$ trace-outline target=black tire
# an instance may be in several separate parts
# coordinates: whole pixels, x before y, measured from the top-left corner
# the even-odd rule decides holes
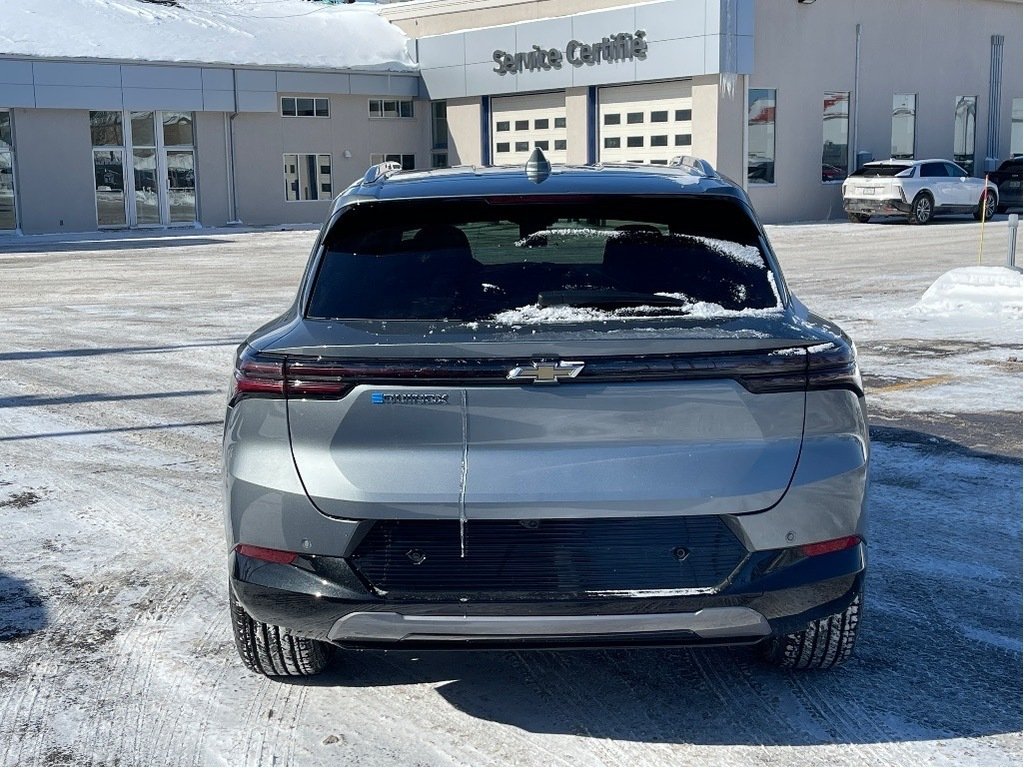
[[[973,213],[974,219],[981,221],[984,217],[984,220],[990,220],[997,210],[998,202],[995,194],[990,194],[981,198],[977,207]]]
[[[850,222],[857,223],[867,223],[870,218],[870,214],[847,213],[847,215]]]
[[[934,200],[929,192],[920,192],[914,199],[911,205],[911,209],[908,220],[912,223],[921,225],[926,224],[932,219],[934,212]]]
[[[237,601],[229,586],[229,602],[235,646],[242,661],[249,670],[271,677],[308,676],[319,674],[328,665],[333,649],[330,644],[321,641],[290,635],[286,629],[254,620]]]
[[[802,670],[809,669],[826,669],[843,663],[852,655],[857,635],[862,602],[862,593],[858,593],[847,609],[841,612],[811,622],[806,629],[795,633],[771,638],[764,647],[765,658],[773,664],[786,668]]]

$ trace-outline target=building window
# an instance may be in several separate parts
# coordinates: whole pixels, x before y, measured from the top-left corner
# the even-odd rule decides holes
[[[563,129],[566,128],[566,117],[554,117],[554,128],[558,129],[561,128]]]
[[[659,123],[668,122],[668,110],[660,110],[658,111],[652,111],[650,119],[652,123]]]
[[[627,139],[627,148],[636,148],[644,146],[644,136],[628,136]]]
[[[774,165],[775,161],[776,89],[750,89],[748,97],[748,142],[747,175],[748,183],[775,183]]]
[[[284,175],[287,201],[304,201],[327,200],[332,199],[331,156],[327,154],[296,154],[284,154]]]
[[[369,107],[369,116],[372,118],[413,118],[413,100],[370,99],[368,103]]]
[[[511,146],[509,142],[500,142],[496,144],[496,151],[499,153],[506,153],[510,152],[510,146]]]
[[[447,120],[447,101],[436,101],[431,103],[431,125],[432,139],[431,168],[442,168],[448,166],[448,158],[449,136]]]
[[[631,113],[627,113],[627,124],[642,124],[644,121],[644,112],[633,112]]]
[[[663,147],[668,146],[668,135],[653,135],[650,139],[650,147]]]
[[[675,111],[675,121],[688,121],[692,120],[692,109],[679,109]]]
[[[13,173],[13,137],[11,117],[9,110],[0,110],[0,230],[12,230],[16,228],[15,191]]]
[[[826,182],[836,182],[845,179],[848,173],[849,92],[825,92],[823,102],[823,135],[821,181]]]
[[[975,159],[976,119],[977,96],[961,96],[956,99],[954,115],[954,129],[953,158],[956,163],[966,170],[968,175],[974,174]]]
[[[93,150],[93,161],[98,227],[123,227],[127,225],[124,166],[125,161],[123,111],[90,111],[90,131]]]
[[[604,125],[619,125],[621,122],[621,114],[610,113],[604,115]]]
[[[414,170],[416,166],[414,154],[384,153],[373,153],[370,160],[371,165],[375,165],[386,162],[394,162],[400,164],[402,170]]]
[[[529,130],[529,120],[515,120],[515,130],[518,131],[525,130]]]
[[[915,155],[916,94],[897,94],[893,96],[892,117],[891,144],[891,158],[898,159],[911,159]]]
[[[501,132],[506,132],[510,131],[510,121],[498,121],[496,124],[496,131]]]
[[[549,141],[534,141],[534,147],[543,151],[548,151],[550,146]]]
[[[567,148],[567,140],[563,139],[556,139],[554,142],[554,149],[557,151],[565,151]]]
[[[676,134],[674,138],[674,142],[675,146],[690,146],[692,143],[692,134]]]
[[[549,119],[535,119],[534,122],[534,130],[545,130],[549,129],[550,122]]]
[[[515,152],[524,152],[529,151],[529,141],[516,141],[515,144]]]
[[[1024,125],[1024,99],[1020,98],[1014,98],[1012,102],[1010,140],[1010,153],[1014,156],[1024,153],[1024,132],[1022,132]]]
[[[325,98],[305,97],[281,97],[281,114],[285,117],[320,117],[325,118],[329,117],[329,99]]]
[[[90,116],[90,126],[91,138],[93,147],[124,147],[123,120],[123,113],[119,111],[91,111]]]
[[[621,137],[605,137],[603,143],[604,148],[609,149],[616,149],[621,147]]]

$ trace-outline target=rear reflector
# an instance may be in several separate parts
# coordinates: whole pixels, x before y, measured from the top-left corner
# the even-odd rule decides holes
[[[290,564],[296,559],[297,555],[296,553],[248,545],[241,544],[236,546],[236,552],[244,556],[267,562],[279,564]]]
[[[822,555],[844,550],[852,548],[858,545],[862,539],[858,536],[854,535],[821,542],[803,545],[798,548],[802,555],[810,557]]]

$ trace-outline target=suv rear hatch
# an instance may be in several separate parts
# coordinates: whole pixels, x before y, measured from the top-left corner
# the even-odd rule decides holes
[[[672,195],[532,196],[361,202],[342,209],[319,250],[299,316],[272,341],[249,353],[256,376],[277,366],[287,406],[294,461],[310,499],[326,514],[351,519],[457,522],[462,556],[475,521],[606,520],[612,529],[571,534],[592,540],[623,535],[614,520],[666,517],[712,520],[711,538],[726,536],[716,515],[764,510],[779,501],[790,483],[800,453],[809,367],[830,369],[829,349],[849,353],[841,342],[812,355],[804,350],[831,336],[793,317],[761,231],[738,197]],[[419,548],[403,545],[403,553],[412,559]]]

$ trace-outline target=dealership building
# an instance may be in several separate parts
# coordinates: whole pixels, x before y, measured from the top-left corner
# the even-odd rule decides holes
[[[98,59],[86,43],[54,51],[17,45],[0,55],[0,236],[145,227],[300,224],[321,221],[333,197],[373,163],[392,159],[406,168],[520,164],[538,147],[554,162],[666,164],[679,155],[700,156],[746,188],[763,221],[775,222],[833,218],[842,214],[841,180],[869,159],[942,157],[954,160],[976,176],[1022,149],[1022,0],[671,0],[630,4],[619,0],[408,0],[317,10],[307,18],[336,24],[338,33],[311,37],[303,58],[239,56],[228,62],[216,53],[144,57],[115,49]],[[188,13],[188,0],[178,8],[154,8],[151,15]],[[345,31],[358,18],[358,41]],[[272,20],[264,20],[263,34],[273,35]]]

